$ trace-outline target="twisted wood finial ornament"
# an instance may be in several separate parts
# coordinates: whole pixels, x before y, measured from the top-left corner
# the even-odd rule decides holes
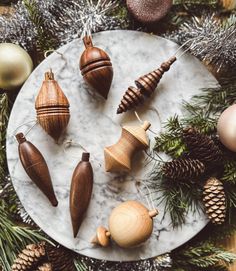
[[[93,45],[91,36],[86,35],[83,39],[84,44],[86,48],[81,56],[80,61],[80,67],[81,73],[85,81],[94,89],[104,98],[107,99],[108,95],[111,85],[113,77],[113,71],[112,64],[110,58],[106,52],[98,47],[94,47]]]
[[[57,82],[54,78],[54,73],[51,71],[45,73],[45,79],[40,90],[38,95],[36,99],[35,106],[37,115],[37,119],[39,123],[46,132],[57,141],[62,133],[68,125],[70,117],[70,113],[69,108],[70,106],[67,98]]]
[[[98,244],[104,247],[107,247],[111,237],[121,248],[129,248],[137,246],[141,244],[147,240],[151,236],[153,229],[153,218],[158,214],[158,210],[154,209],[150,211],[144,205],[137,201],[126,201],[113,209],[111,214],[109,218],[109,230],[102,226],[97,228],[96,236],[92,240],[92,244]]]
[[[149,140],[147,136],[146,132],[151,125],[147,120],[140,126],[126,126],[122,128],[122,132],[121,137],[117,143],[104,149],[105,163],[105,168],[107,172],[118,172],[122,171],[126,172],[131,170],[131,160],[135,152],[139,150],[143,150],[149,146]]]
[[[150,97],[155,90],[158,84],[164,73],[168,71],[173,63],[177,60],[176,56],[172,56],[168,61],[162,63],[160,67],[152,72],[140,77],[139,79],[135,81],[136,88],[131,86],[128,89],[125,93],[117,110],[117,114],[120,114],[127,111],[132,109],[142,104],[143,104],[146,99],[146,98]]]

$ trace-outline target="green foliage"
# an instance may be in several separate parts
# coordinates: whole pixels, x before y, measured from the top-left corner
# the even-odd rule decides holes
[[[17,225],[9,219],[9,215],[4,208],[0,205],[0,262],[2,266],[4,271],[11,271],[11,266],[15,258],[20,251],[24,249],[27,244],[31,243],[35,243],[41,240],[45,240],[38,230],[33,230],[29,228],[22,226]]]
[[[182,5],[186,4],[189,5],[203,5],[216,6],[218,4],[218,0],[174,0],[173,3],[175,5]]]
[[[188,271],[203,271],[212,270],[216,271],[221,270],[227,270],[227,265],[231,264],[236,259],[236,255],[232,253],[226,251],[220,247],[216,247],[214,243],[206,241],[206,242],[195,244],[195,246],[184,246],[183,248],[172,253],[173,261],[173,271],[181,271],[179,270]]]

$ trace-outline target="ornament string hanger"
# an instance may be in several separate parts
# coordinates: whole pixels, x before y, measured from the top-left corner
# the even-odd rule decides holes
[[[34,119],[34,120],[29,121],[22,124],[17,127],[13,132],[11,136],[12,137],[14,138],[17,143],[18,141],[16,140],[16,136],[17,132],[21,127],[26,126],[26,125],[34,122],[34,124],[30,127],[29,128],[24,134],[25,136],[29,134],[32,130],[38,123],[38,121]]]

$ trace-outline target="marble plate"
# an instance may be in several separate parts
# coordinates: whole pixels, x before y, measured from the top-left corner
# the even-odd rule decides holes
[[[174,229],[170,226],[170,219],[168,214],[162,222],[163,206],[159,206],[160,215],[155,219],[155,227],[151,238],[144,244],[137,248],[127,250],[117,247],[113,242],[109,248],[95,247],[89,243],[99,225],[107,226],[108,218],[111,210],[121,202],[130,199],[137,199],[147,204],[145,199],[137,191],[134,180],[131,176],[144,177],[149,171],[145,164],[144,154],[137,155],[134,162],[135,167],[128,178],[104,172],[103,148],[116,142],[120,135],[121,130],[120,126],[124,124],[139,124],[133,111],[122,115],[116,115],[117,106],[125,90],[141,75],[153,70],[175,53],[178,47],[175,43],[160,37],[139,32],[131,31],[108,31],[93,35],[94,44],[106,50],[112,60],[114,68],[114,78],[109,97],[106,102],[91,91],[84,82],[80,74],[78,65],[80,56],[84,48],[80,40],[76,40],[64,46],[52,54],[36,68],[22,88],[18,96],[11,114],[8,128],[7,149],[8,165],[15,189],[25,209],[36,223],[51,237],[63,245],[81,254],[95,258],[116,261],[129,261],[149,258],[168,252],[184,243],[200,231],[206,225],[207,220],[203,214],[188,214],[187,222],[182,228]],[[59,203],[57,208],[51,207],[48,201],[30,180],[24,171],[19,160],[16,142],[13,137],[15,129],[25,123],[18,131],[25,132],[33,124],[29,122],[35,119],[34,101],[42,82],[45,73],[49,68],[53,69],[56,78],[70,101],[71,107],[71,119],[67,130],[61,139],[61,143],[70,140],[83,147],[76,146],[69,148],[65,152],[62,144],[57,145],[42,129],[39,125],[35,126],[27,137],[34,144],[41,150],[48,164]],[[151,122],[153,131],[160,133],[160,123],[175,114],[183,114],[181,104],[183,99],[188,100],[202,88],[216,85],[216,80],[198,60],[187,54],[174,64],[170,71],[164,76],[156,92],[144,107],[138,110],[140,117]],[[77,238],[73,239],[69,211],[69,191],[72,173],[80,158],[82,147],[91,153],[91,160],[94,170],[94,189],[90,206]],[[149,133],[152,145],[154,141],[154,135]]]

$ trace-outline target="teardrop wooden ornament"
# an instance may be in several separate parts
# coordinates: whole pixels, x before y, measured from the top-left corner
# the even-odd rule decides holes
[[[131,86],[128,89],[125,93],[119,105],[117,110],[117,114],[120,114],[127,111],[139,106],[143,104],[147,98],[151,96],[157,87],[164,73],[168,71],[173,63],[176,61],[176,57],[174,56],[167,61],[162,63],[160,67],[152,72],[140,77],[139,79],[135,81],[136,88]]]
[[[112,64],[110,58],[105,51],[99,48],[93,46],[92,40],[91,36],[86,36],[82,39],[86,48],[81,56],[80,61],[80,67],[81,73],[85,81],[94,89],[104,98],[107,99],[108,95],[111,85],[113,77],[113,71]]]
[[[52,205],[56,207],[59,204],[55,195],[51,179],[48,167],[44,158],[40,151],[34,146],[31,142],[27,141],[23,133],[19,133],[15,136],[19,144],[18,148],[20,160],[22,164],[23,167],[30,178],[45,195],[48,198]]]
[[[114,208],[109,218],[109,229],[102,227],[98,227],[96,236],[93,238],[92,243],[100,245],[104,247],[108,246],[109,242],[109,237],[111,237],[120,247],[125,248],[129,248],[137,246],[149,239],[153,231],[153,218],[159,213],[156,209],[149,211],[142,203],[135,201],[127,201]]]
[[[151,125],[147,120],[140,126],[126,126],[122,128],[122,132],[121,137],[117,143],[104,149],[105,165],[105,170],[108,172],[118,172],[122,171],[126,172],[131,170],[131,161],[133,156],[136,151],[146,149],[149,145],[149,140],[147,136],[146,132]]]
[[[67,98],[60,87],[58,83],[54,78],[54,75],[52,71],[45,73],[45,79],[43,82],[42,86],[36,99],[35,106],[37,114],[37,119],[39,123],[46,132],[53,138],[57,141],[62,133],[66,128],[69,122],[70,117],[70,113],[69,108],[70,106]]]
[[[93,172],[92,167],[89,161],[90,153],[82,153],[82,159],[77,166],[74,171],[71,184],[70,197],[70,211],[74,237],[76,237],[83,220],[86,211],[89,205],[92,193],[93,183]]]

